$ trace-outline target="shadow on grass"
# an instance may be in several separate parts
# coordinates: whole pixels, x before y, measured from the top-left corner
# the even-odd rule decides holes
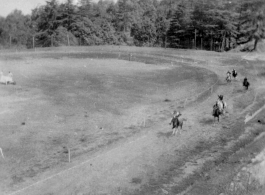
[[[242,93],[246,91],[245,89],[241,88],[242,89],[237,89],[232,92],[234,93]]]
[[[212,118],[202,118],[204,119],[200,120],[200,123],[204,125],[210,125],[214,123],[216,121]],[[217,122],[217,119],[216,120]]]
[[[167,132],[163,133],[165,132],[158,132],[157,135],[159,137],[164,137],[168,138],[172,136],[172,131]]]
[[[231,84],[229,83],[228,83],[225,81],[221,82],[217,85],[219,86],[223,86]]]

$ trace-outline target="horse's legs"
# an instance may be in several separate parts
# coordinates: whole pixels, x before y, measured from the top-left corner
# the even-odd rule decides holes
[[[181,135],[182,127],[183,124],[181,124],[180,127],[180,131],[179,131]]]
[[[172,133],[172,135],[174,135],[176,131],[176,128],[173,128]]]
[[[179,130],[178,126],[176,129],[176,134],[178,134]]]

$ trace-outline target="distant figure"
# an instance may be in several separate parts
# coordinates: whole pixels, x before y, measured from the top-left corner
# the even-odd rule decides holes
[[[216,117],[219,123],[219,118],[222,113],[220,110],[217,100],[216,102],[213,106],[212,116],[213,114],[214,117],[214,121],[215,119]]]
[[[13,74],[9,71],[8,75],[9,77],[13,77]]]
[[[247,91],[249,89],[247,88],[251,85],[250,84],[247,79],[246,76],[243,81],[243,86],[244,86]]]
[[[232,70],[232,75],[235,80],[237,76],[237,71],[236,73],[235,69]]]
[[[7,84],[11,84],[15,85],[16,83],[17,82],[13,81],[13,76],[11,72],[9,72],[8,76],[4,76],[3,72],[1,70],[0,75],[0,83],[7,85]]]
[[[217,102],[216,102],[220,112],[222,113],[220,114],[225,114],[225,109],[227,108],[227,104],[224,100],[224,99],[223,95],[218,95],[218,99]]]
[[[173,116],[170,123],[169,122],[170,126],[172,123],[172,128],[173,130],[172,135],[175,135],[178,128],[179,126],[182,130],[183,122],[187,119],[179,119],[179,118],[182,114],[180,112],[174,111],[173,114]]]
[[[231,82],[231,72],[229,71],[228,70],[226,80],[227,82]]]

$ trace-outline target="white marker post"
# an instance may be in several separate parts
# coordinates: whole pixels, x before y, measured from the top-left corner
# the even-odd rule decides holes
[[[185,108],[187,100],[187,99],[186,97],[184,104],[184,108]]]
[[[70,148],[68,146],[68,156],[69,164],[71,161],[71,157]]]
[[[5,159],[4,156],[2,149],[3,148],[0,148],[1,156],[2,154],[3,159]]]

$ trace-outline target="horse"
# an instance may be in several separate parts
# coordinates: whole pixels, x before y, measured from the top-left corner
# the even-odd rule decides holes
[[[177,114],[179,115],[173,116],[173,117],[170,123],[169,122],[170,126],[172,123],[172,128],[173,130],[172,135],[175,135],[177,130],[178,130],[178,128],[179,126],[181,130],[182,129],[184,121],[188,120],[186,119],[179,119],[179,116],[181,116],[181,114]],[[180,133],[181,135],[181,132]]]
[[[243,85],[247,91],[249,89],[247,88],[251,85],[250,84],[247,79],[248,78],[244,78]]]
[[[1,70],[0,75],[0,83],[7,84],[5,85],[10,84],[14,84],[15,86],[16,82],[14,80],[13,82],[13,77],[10,75],[13,73],[9,73],[10,76],[4,76],[3,72]]]
[[[219,108],[218,104],[216,103],[213,108],[212,116],[213,114],[214,117],[214,121],[216,117],[217,118],[219,123],[219,118],[222,113]]]
[[[236,78],[238,73],[233,69],[232,71],[232,75],[235,80]]]
[[[232,78],[231,77],[231,73],[227,73],[226,81],[229,82],[231,82]]]

